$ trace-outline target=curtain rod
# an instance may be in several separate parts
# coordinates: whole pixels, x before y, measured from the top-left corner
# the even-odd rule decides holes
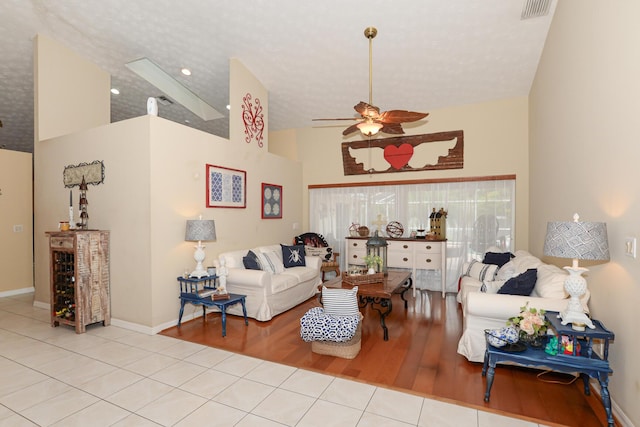
[[[491,176],[469,177],[447,178],[420,179],[416,180],[390,181],[361,182],[328,184],[318,184],[308,185],[308,189],[336,188],[347,187],[387,186],[392,185],[432,184],[437,183],[469,182],[478,181],[516,180],[516,174],[509,174],[507,175],[495,175]]]

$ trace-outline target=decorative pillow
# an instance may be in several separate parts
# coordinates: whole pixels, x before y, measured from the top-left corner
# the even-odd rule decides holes
[[[472,260],[470,263],[463,268],[463,275],[469,276],[477,280],[482,281],[486,280],[490,281],[494,280],[499,267],[496,265],[488,264],[484,264],[476,260]]]
[[[343,316],[348,316],[355,315],[359,313],[357,297],[358,286],[355,286],[351,289],[334,289],[323,286],[322,291],[322,301],[325,313],[330,315]]]
[[[285,268],[289,268],[299,266],[306,266],[305,255],[305,250],[304,245],[285,246],[281,244],[282,256],[283,262]]]
[[[544,264],[538,267],[537,278],[535,290],[538,296],[545,298],[563,299],[567,297],[564,287],[565,280],[567,279],[568,275],[564,270],[554,265]]]
[[[509,252],[502,253],[490,252],[486,252],[483,261],[484,264],[490,264],[497,265],[501,267],[508,262],[515,256]]]
[[[257,270],[262,270],[260,263],[257,256],[254,252],[250,250],[244,258],[243,256],[243,262],[244,266],[246,269]]]
[[[537,277],[537,269],[529,269],[521,274],[508,280],[500,289],[497,293],[500,294],[505,294],[527,296],[531,294],[536,283]]]
[[[332,247],[319,247],[305,246],[305,252],[306,256],[317,256],[321,257],[323,261],[330,261],[332,258]]]
[[[496,280],[501,280],[505,281],[518,275],[515,264],[512,260],[500,267],[496,275]]]
[[[281,273],[285,270],[281,260],[275,252],[271,251],[269,252],[264,252],[256,253],[257,256],[263,271],[266,271],[270,273],[275,274]]]
[[[494,294],[498,293],[499,289],[506,283],[506,280],[497,280],[493,281],[484,281],[482,286],[481,287],[480,291],[486,293],[490,294]]]

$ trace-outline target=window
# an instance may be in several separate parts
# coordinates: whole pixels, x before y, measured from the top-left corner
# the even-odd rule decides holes
[[[345,237],[349,236],[349,227],[354,223],[367,226],[373,232],[376,228],[374,223],[380,215],[384,222],[397,221],[404,225],[404,238],[417,229],[429,229],[429,216],[433,209],[444,208],[448,213],[446,224],[447,248],[447,292],[457,291],[457,280],[464,262],[473,258],[480,259],[488,247],[496,246],[505,251],[511,251],[514,246],[515,192],[515,179],[480,179],[472,181],[465,181],[323,188],[313,188],[309,189],[310,211],[310,229],[323,235],[332,247],[344,254]],[[422,271],[414,280],[416,286],[435,290],[439,289],[439,280],[429,276],[438,272]],[[380,229],[382,235],[386,237],[385,224]],[[344,271],[345,259],[341,256],[340,261]]]

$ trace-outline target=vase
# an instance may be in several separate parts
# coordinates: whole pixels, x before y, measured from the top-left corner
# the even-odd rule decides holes
[[[367,273],[368,274],[375,274],[376,272],[374,268],[373,267],[369,267]]]

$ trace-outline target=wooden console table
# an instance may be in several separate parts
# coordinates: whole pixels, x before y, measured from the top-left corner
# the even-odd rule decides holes
[[[445,297],[446,287],[446,240],[430,240],[411,238],[385,238],[388,244],[387,251],[387,268],[399,268],[411,270],[414,281],[416,277],[416,270],[422,269],[429,270],[439,270],[441,274],[441,284],[442,296]],[[367,252],[366,243],[369,237],[346,237],[346,252],[347,272],[349,264],[361,265],[365,265],[364,258]],[[416,294],[416,287],[414,283],[413,292],[414,298]]]

